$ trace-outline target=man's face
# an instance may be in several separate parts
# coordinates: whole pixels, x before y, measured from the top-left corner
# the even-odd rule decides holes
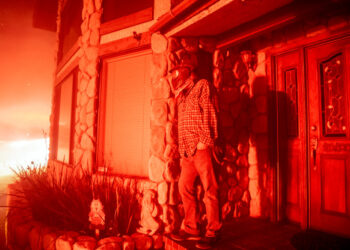
[[[171,74],[171,83],[173,87],[174,90],[176,90],[180,88],[185,84],[186,80],[190,77],[190,73],[191,73],[190,69],[186,67],[182,67],[184,68],[179,68],[172,71]]]

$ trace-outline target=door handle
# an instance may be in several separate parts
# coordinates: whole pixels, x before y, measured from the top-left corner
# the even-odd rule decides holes
[[[312,137],[310,141],[312,153],[313,163],[313,170],[317,171],[317,154],[318,140],[315,136],[313,139]]]

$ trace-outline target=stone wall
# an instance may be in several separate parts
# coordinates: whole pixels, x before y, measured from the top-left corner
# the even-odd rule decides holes
[[[73,153],[74,151],[74,166],[81,166],[85,169],[92,169],[95,163],[96,145],[97,110],[98,89],[97,84],[98,73],[97,69],[99,60],[98,54],[100,41],[100,33],[99,31],[101,23],[102,7],[101,9],[102,0],[84,0],[83,3],[81,31],[83,33],[79,39],[79,68],[77,90],[77,103],[75,113],[74,146]]]
[[[220,175],[219,175],[221,186],[221,200],[223,204],[222,211],[222,216],[225,218],[245,216],[249,214],[249,204],[251,195],[248,190],[249,183],[248,174],[248,160],[247,156],[249,149],[250,126],[249,101],[248,69],[243,62],[239,53],[235,53],[231,48],[224,50],[219,50],[215,51],[213,59],[214,70],[213,71],[213,79],[214,85],[218,94],[219,126],[219,142],[223,155],[223,160],[220,167]]]
[[[263,215],[262,209],[269,210],[268,202],[262,200],[262,194],[267,188],[267,175],[265,172],[268,166],[268,147],[269,143],[268,138],[268,115],[267,108],[268,89],[266,77],[266,69],[265,58],[263,53],[256,54],[251,51],[240,51],[233,47],[215,52],[214,57],[214,69],[213,73],[215,86],[218,94],[220,143],[224,154],[220,177],[222,181],[222,195],[227,197],[226,202],[223,207],[223,217],[237,217],[249,215],[253,217],[258,217]]]
[[[171,93],[170,86],[167,77],[168,64],[167,60],[167,40],[164,36],[157,34],[153,34],[151,39],[152,55],[152,60],[153,66],[151,70],[151,135],[151,155],[149,161],[149,179],[158,184],[158,203],[161,205],[163,212],[162,220],[165,226],[164,231],[168,233],[172,231],[178,222],[177,207],[179,200],[179,195],[177,191],[177,183],[180,172],[177,149],[176,120],[176,108],[175,101]]]

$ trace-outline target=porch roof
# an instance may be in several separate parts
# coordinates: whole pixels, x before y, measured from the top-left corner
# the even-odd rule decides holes
[[[241,25],[256,19],[293,2],[293,0],[282,0],[278,1],[272,0],[220,0],[202,1],[202,5],[198,6],[195,1],[186,0],[164,15],[150,28],[151,32],[160,31],[168,36],[216,36]]]

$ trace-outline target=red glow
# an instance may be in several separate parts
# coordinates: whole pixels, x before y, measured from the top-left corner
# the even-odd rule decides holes
[[[53,79],[54,63],[54,49],[56,37],[54,32],[33,28],[34,1],[0,1],[1,14],[0,19],[0,53],[2,59],[0,63],[0,174],[9,173],[8,166],[14,167],[12,163],[21,164],[29,161],[38,161],[42,162],[47,156],[45,147],[43,131],[47,134],[49,129],[49,116],[51,109],[51,95]]]
[[[44,165],[47,163],[48,155],[48,139],[36,139],[32,140],[13,141],[9,142],[0,141],[0,176],[13,174],[11,168],[15,171],[17,167],[31,166],[36,165]]]

